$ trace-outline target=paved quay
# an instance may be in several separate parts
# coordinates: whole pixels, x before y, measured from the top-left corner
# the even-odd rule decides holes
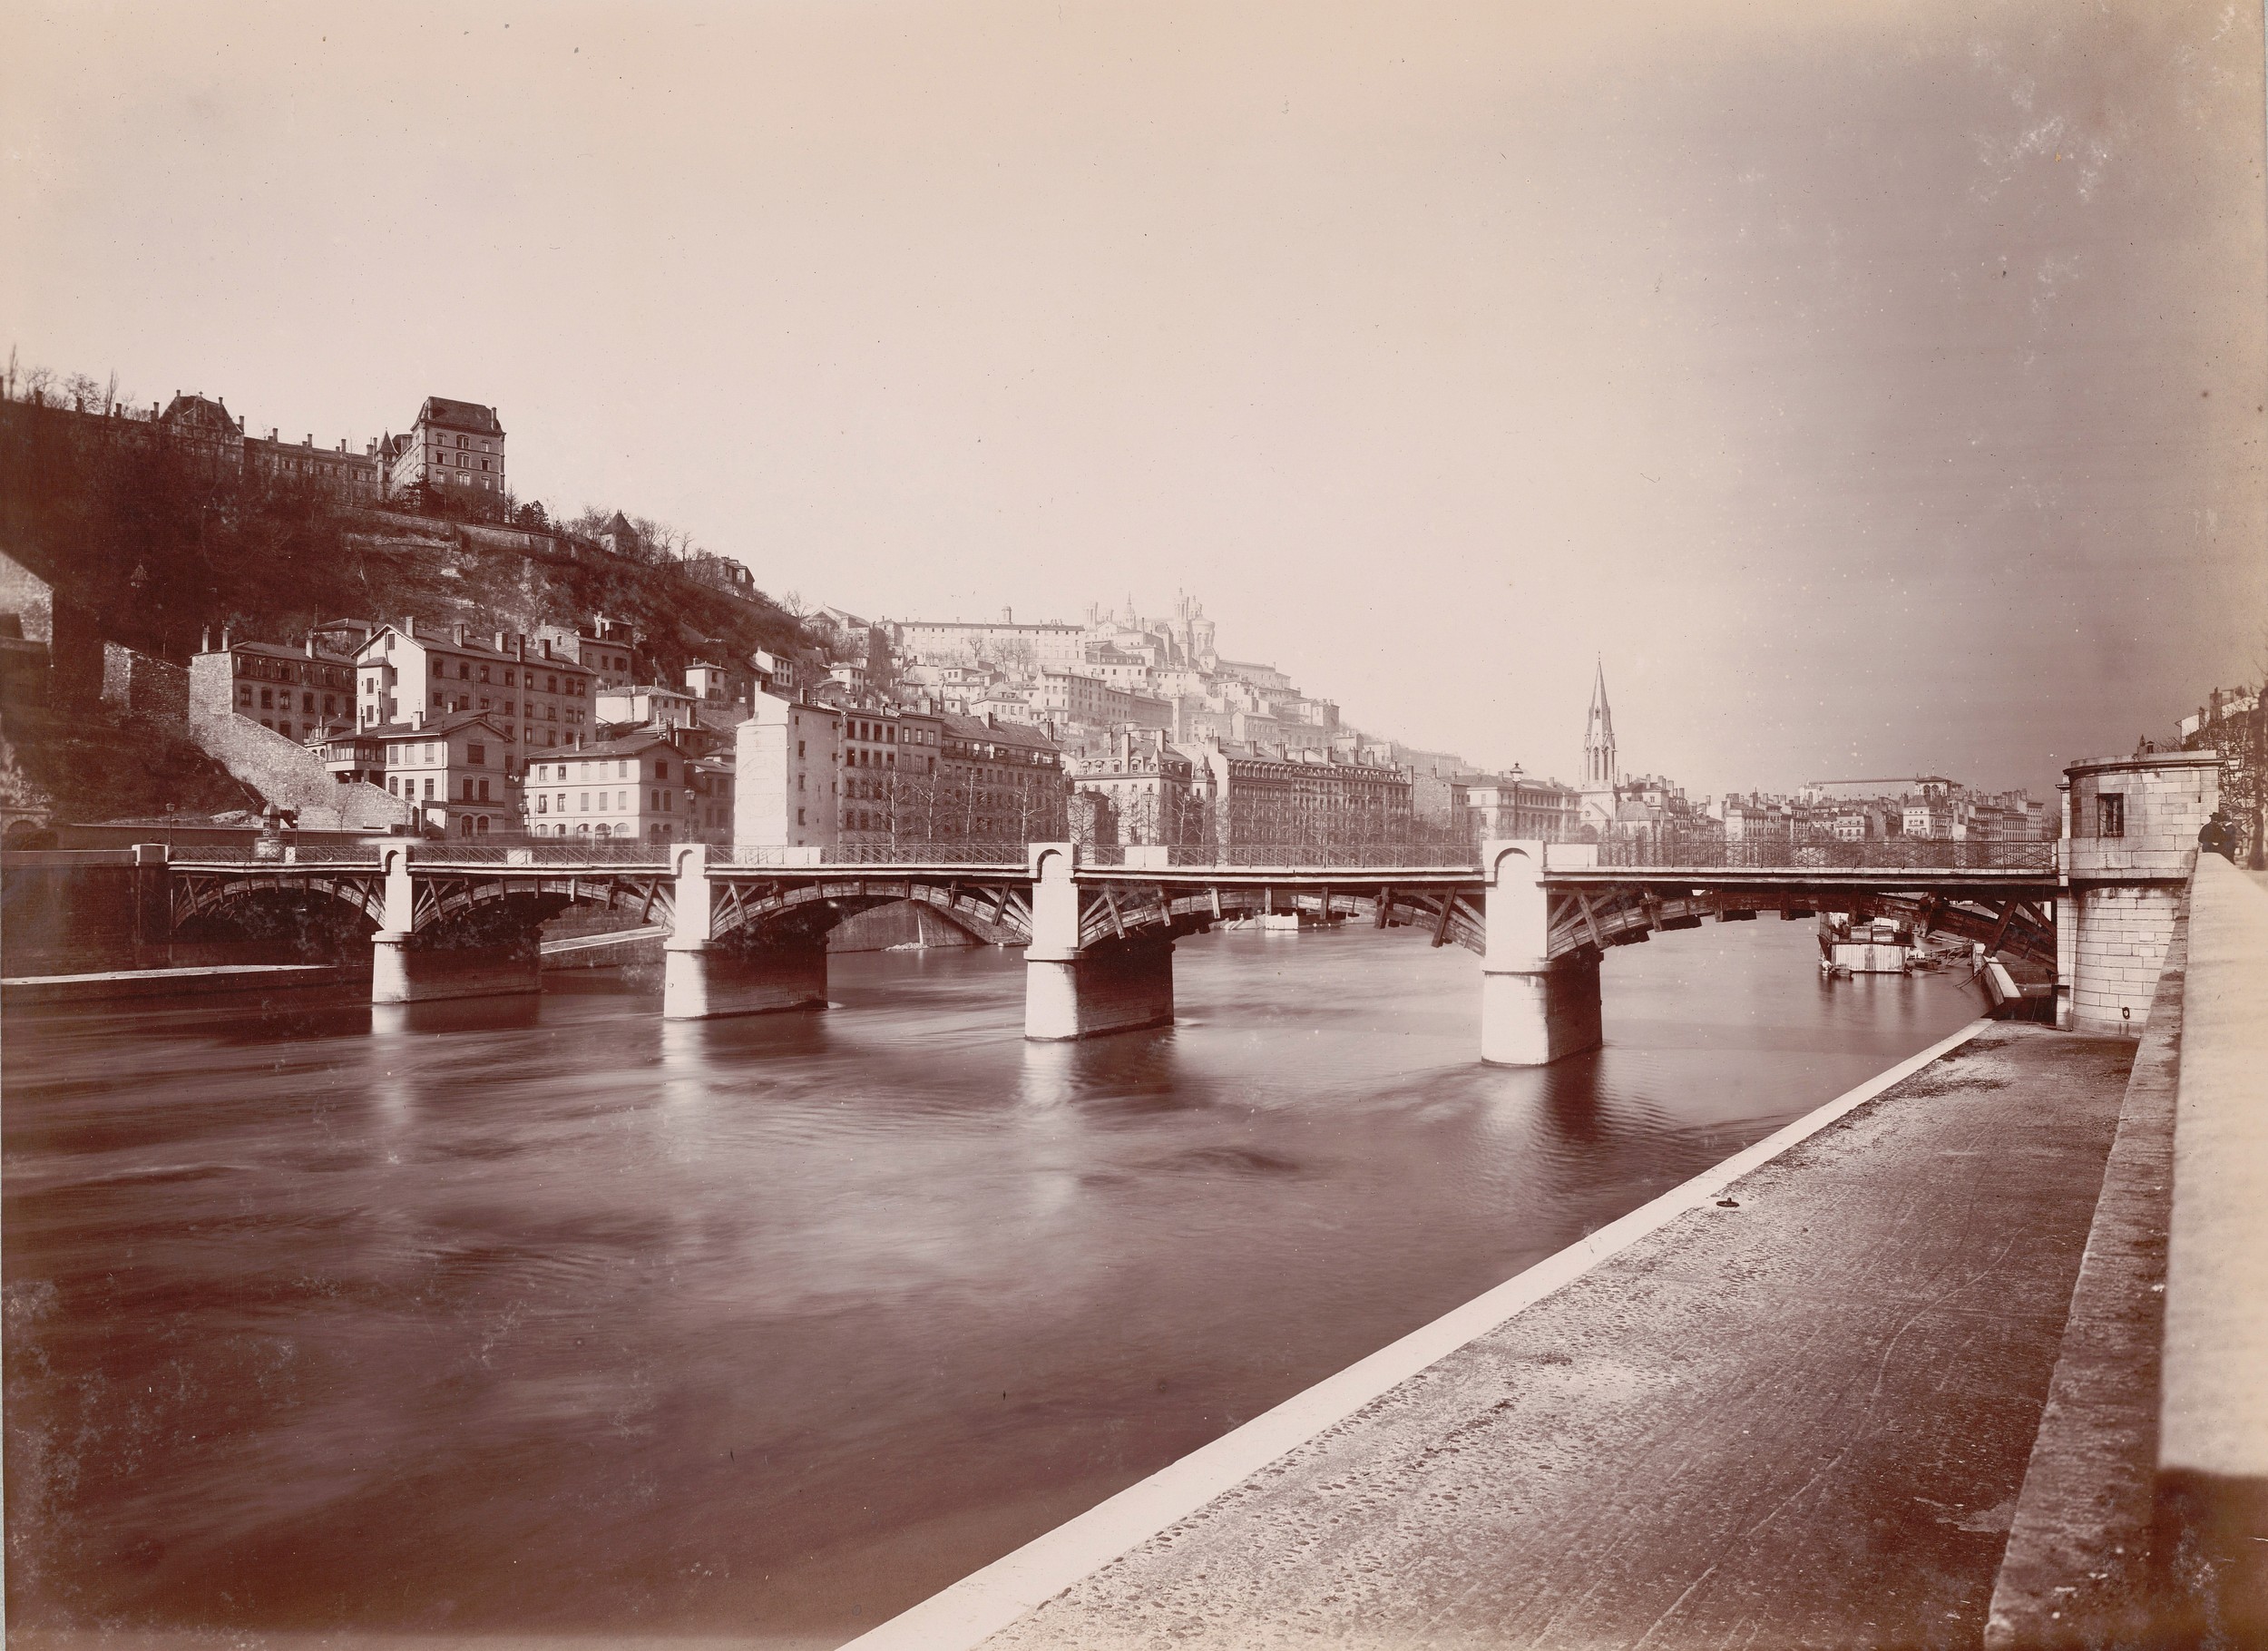
[[[1063,1646],[1977,1646],[2053,1374],[2136,1045],[1997,1023],[1413,1375],[1160,1530],[1125,1530],[1125,1550],[1002,1627],[1000,1597],[1044,1574],[1037,1543],[869,1636],[869,1644]]]

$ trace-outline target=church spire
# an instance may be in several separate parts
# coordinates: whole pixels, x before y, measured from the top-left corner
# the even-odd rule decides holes
[[[1618,766],[1611,717],[1603,676],[1603,658],[1595,662],[1594,692],[1588,718],[1584,747],[1585,756],[1584,789],[1612,792],[1619,784]]]

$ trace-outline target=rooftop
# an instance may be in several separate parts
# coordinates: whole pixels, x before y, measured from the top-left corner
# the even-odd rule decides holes
[[[437,396],[427,396],[422,405],[417,423],[443,425],[451,429],[503,437],[504,433],[494,409],[484,405]]]
[[[398,722],[375,725],[359,729],[343,728],[337,737],[341,739],[424,740],[455,732],[477,723],[501,735],[502,728],[488,711],[463,711],[445,714],[418,725]]]

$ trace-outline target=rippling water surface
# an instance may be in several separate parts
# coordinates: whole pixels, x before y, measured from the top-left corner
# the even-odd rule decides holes
[[[1954,980],[1817,981],[1809,926],[1765,919],[1619,949],[1604,964],[1607,1050],[1538,1071],[1479,1066],[1476,960],[1405,934],[1212,935],[1177,949],[1178,1026],[1071,1046],[1022,1042],[1021,957],[990,951],[836,956],[830,1011],[665,1027],[655,998],[606,974],[558,978],[545,996],[389,1011],[300,993],[249,1008],[200,1001],[7,1021],[5,1057],[7,1578],[10,1627],[235,1629],[230,1646],[316,1631],[713,1636],[831,1646],[1485,1288],[1956,1028],[1978,1005]]]

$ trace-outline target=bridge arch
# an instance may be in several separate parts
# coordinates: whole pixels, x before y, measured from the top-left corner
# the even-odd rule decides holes
[[[259,942],[286,946],[298,952],[328,952],[367,939],[380,927],[384,906],[383,880],[367,873],[292,876],[280,873],[243,875],[177,874],[171,881],[170,920],[171,940],[185,944]]]
[[[1012,944],[1028,942],[1032,932],[1028,895],[1006,882],[994,887],[936,878],[903,876],[892,878],[841,878],[757,884],[737,879],[712,882],[711,940],[746,946],[816,942],[855,913],[908,901],[982,943]]]
[[[2053,920],[2028,900],[1959,899],[1920,894],[1835,892],[1800,888],[1669,889],[1634,886],[1555,891],[1551,899],[1549,955],[1556,958],[1650,941],[1653,933],[1698,928],[1709,916],[1728,922],[1770,911],[1788,919],[1809,917],[1823,910],[1848,912],[1860,920],[1884,914],[1901,919],[1919,933],[1945,933],[2053,968],[2057,960]]]
[[[1115,892],[1100,889],[1089,895],[1081,912],[1080,942],[1082,949],[1143,937],[1179,937],[1207,932],[1217,923],[1269,914],[1295,914],[1321,921],[1363,922],[1379,928],[1403,927],[1431,931],[1437,944],[1453,943],[1479,954],[1486,951],[1485,922],[1476,890],[1431,888],[1363,890],[1237,884],[1194,889],[1158,888],[1122,902]]]
[[[651,869],[616,874],[581,873],[531,878],[447,873],[419,875],[414,886],[414,913],[410,931],[419,945],[480,943],[509,934],[530,933],[570,907],[579,905],[631,913],[644,923],[670,923],[674,912],[674,883],[666,872]]]

